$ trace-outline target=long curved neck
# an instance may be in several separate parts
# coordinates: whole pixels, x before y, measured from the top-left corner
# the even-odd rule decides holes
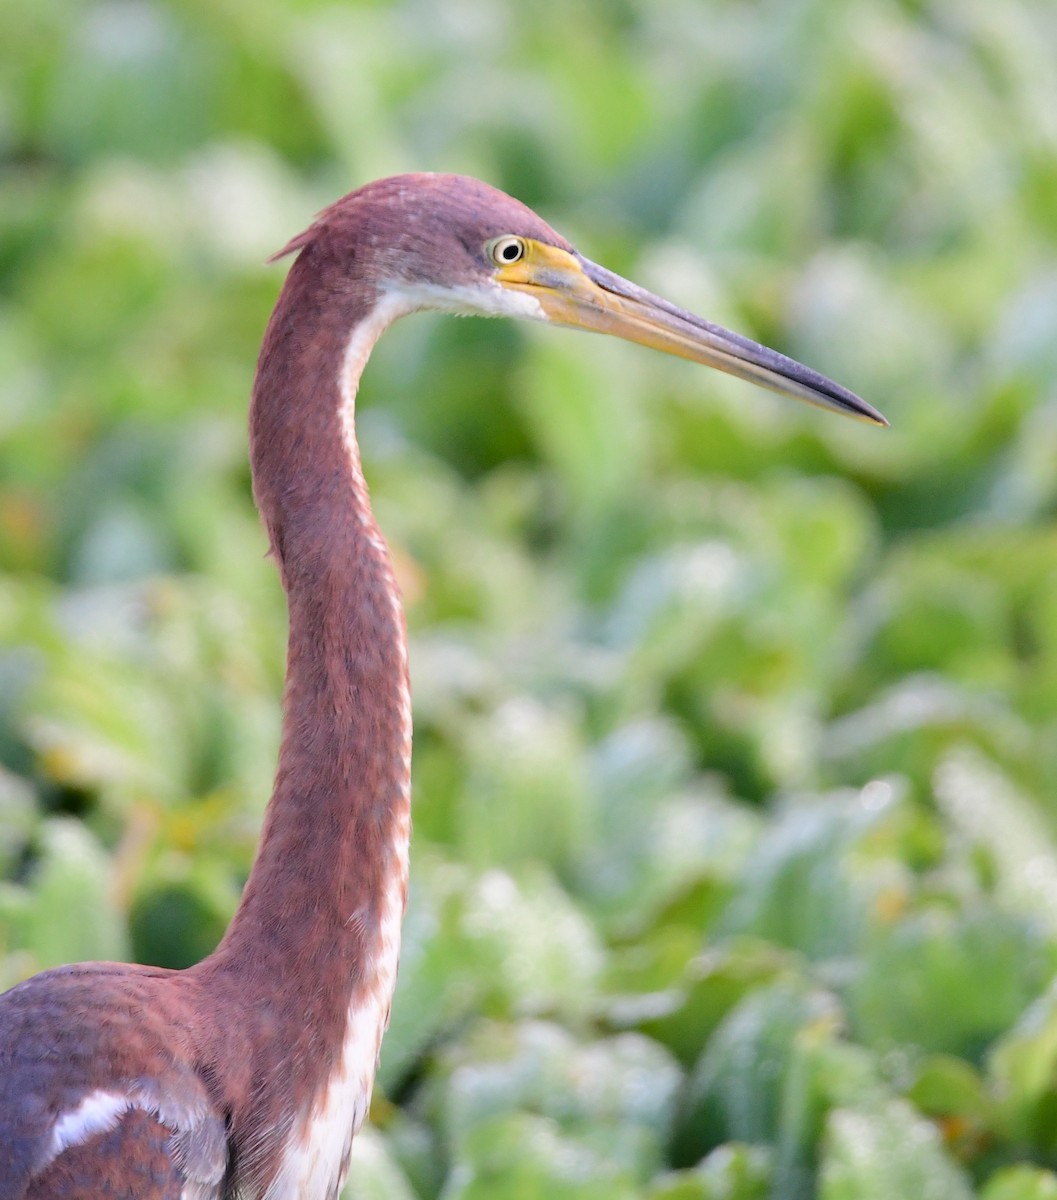
[[[258,960],[263,949],[280,950],[289,969],[300,960],[319,963],[318,950],[346,946],[359,967],[392,886],[405,887],[410,785],[410,716],[404,619],[388,553],[371,512],[354,434],[353,405],[362,365],[388,317],[371,292],[351,290],[336,299],[300,260],[294,266],[266,334],[258,368],[251,413],[251,456],[256,497],[289,600],[289,637],[282,740],[276,782],[254,867],[226,942],[233,952],[249,936]]]
[[[286,1113],[254,1115],[253,1123],[324,1119],[334,1104],[350,1106],[348,1126],[361,1122],[393,988],[406,891],[410,811],[410,712],[404,619],[386,547],[372,516],[353,431],[353,402],[361,368],[375,339],[393,315],[368,287],[355,288],[344,265],[340,277],[305,251],[292,268],[263,342],[251,410],[251,452],[255,494],[289,600],[289,640],[282,740],[277,774],[258,853],[238,910],[216,954],[203,965],[203,980],[232,994],[267,1049],[247,1071],[246,1091],[261,1096],[260,1076],[282,1074]],[[302,1184],[291,1174],[291,1195]]]

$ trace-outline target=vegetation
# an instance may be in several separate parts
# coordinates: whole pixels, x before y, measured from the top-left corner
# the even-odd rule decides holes
[[[412,318],[388,335],[367,372],[359,420],[367,474],[403,583],[411,629],[416,721],[414,878],[400,982],[369,1129],[358,1139],[348,1196],[360,1200],[808,1200],[1051,1200],[1057,1196],[1057,205],[1057,10],[1046,0],[591,0],[588,4],[347,0],[7,0],[0,9],[0,388],[0,984],[70,958],[125,957],[182,966],[210,950],[232,911],[251,859],[275,756],[286,613],[250,499],[244,421],[254,359],[282,270],[262,261],[336,194],[397,169],[453,169],[485,177],[540,209],[590,257],[844,381],[890,416],[891,432],[860,426],[627,345],[498,323]]]

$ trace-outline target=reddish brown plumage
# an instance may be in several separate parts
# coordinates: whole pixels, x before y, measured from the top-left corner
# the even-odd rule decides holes
[[[254,490],[289,600],[290,627],[282,741],[276,780],[255,864],[230,929],[212,957],[182,973],[98,963],[44,973],[0,998],[0,1193],[6,1198],[123,1194],[153,1200],[179,1195],[190,1169],[202,1174],[195,1197],[261,1196],[273,1185],[284,1196],[281,1153],[309,1117],[331,1118],[341,1138],[342,1102],[349,1108],[340,1160],[363,1111],[356,1078],[336,1099],[325,1090],[347,1065],[346,1031],[360,1003],[367,1014],[361,1034],[372,1057],[387,1011],[394,959],[393,909],[404,904],[409,823],[409,720],[403,620],[388,556],[370,511],[347,411],[356,380],[342,381],[351,333],[368,319],[386,288],[401,282],[449,287],[481,278],[485,239],[513,230],[563,243],[530,209],[474,180],[413,175],[370,185],[336,203],[283,251],[298,251],[265,335],[255,382],[250,424]],[[49,1157],[55,1119],[72,1112],[82,1133],[92,1112],[106,1115],[139,1080],[147,1083],[113,1125]],[[338,1174],[318,1194],[337,1195]],[[173,1110],[148,1111],[173,1095]]]
[[[34,1180],[26,1194],[27,1200],[51,1200],[57,1196],[67,1200],[141,1200],[146,1197],[158,1200],[181,1200],[184,1184],[182,1175],[169,1152],[170,1130],[156,1118],[141,1110],[132,1110],[117,1126],[100,1134],[90,1142],[68,1149],[41,1175]]]
[[[251,414],[251,448],[256,496],[288,594],[290,626],[282,743],[273,798],[266,817],[258,856],[235,917],[217,952],[193,973],[226,1004],[249,1001],[257,1066],[241,1084],[248,1100],[230,1098],[233,1130],[250,1145],[300,1111],[328,1078],[340,1055],[350,997],[374,985],[363,969],[380,922],[379,906],[391,879],[403,883],[394,848],[409,828],[404,630],[387,553],[370,511],[365,485],[343,442],[339,382],[349,331],[365,319],[374,303],[373,289],[348,285],[339,243],[309,244],[294,264],[265,336]],[[276,987],[278,980],[303,981],[303,986]]]
[[[490,266],[482,251],[487,240],[510,232],[573,252],[573,247],[526,205],[478,180],[463,176],[419,173],[382,179],[351,193],[321,212],[314,223],[275,254],[272,262],[297,251],[311,249],[317,270],[337,266],[334,283],[342,290],[355,278],[378,285],[381,281],[404,278],[414,283],[431,282],[445,288],[481,279],[481,270]],[[352,250],[358,251],[359,263],[350,260]]]

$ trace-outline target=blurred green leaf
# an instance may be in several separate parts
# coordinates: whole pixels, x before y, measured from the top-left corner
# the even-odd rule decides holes
[[[710,885],[716,893],[709,906],[716,909],[744,864],[756,836],[756,821],[745,809],[701,787],[688,786],[688,749],[673,727],[657,722],[641,722],[618,728],[598,745],[592,760],[594,829],[582,854],[577,889],[593,911],[610,928],[627,933],[685,897],[698,884]]]
[[[0,768],[0,872],[10,872],[15,866],[19,855],[24,851],[33,823],[34,796],[32,790],[22,778]]]
[[[503,705],[470,732],[467,749],[469,773],[458,816],[459,843],[470,862],[514,863],[537,858],[566,873],[585,845],[592,820],[593,799],[588,788],[582,756],[582,736],[570,714],[522,696]]]
[[[900,895],[905,885],[904,870],[894,852],[899,843],[902,805],[893,787],[877,782],[858,795],[798,796],[776,817],[746,863],[733,898],[721,922],[721,929],[767,938],[817,959],[838,957],[861,943],[873,909],[888,902],[889,894]]]
[[[38,857],[28,885],[33,905],[25,910],[23,928],[15,930],[14,944],[29,951],[38,970],[85,958],[97,960],[120,960],[128,956],[128,939],[124,920],[115,896],[108,858],[84,826],[69,819],[53,819],[44,824],[39,833]]]
[[[627,1168],[614,1156],[620,1148],[602,1138],[598,1146],[561,1133],[552,1120],[526,1113],[509,1113],[488,1118],[470,1132],[445,1195],[460,1200],[484,1200],[489,1197],[508,1195],[523,1200],[634,1200],[637,1193]]]
[[[608,1162],[616,1178],[644,1180],[657,1170],[682,1073],[663,1049],[634,1033],[581,1044],[559,1026],[535,1022],[509,1026],[483,1025],[468,1041],[449,1050],[432,1085],[432,1105],[441,1119],[457,1160],[466,1154],[474,1161],[491,1143],[490,1130],[508,1114],[517,1137],[522,1137],[519,1114],[537,1114],[540,1123],[525,1127],[547,1136],[548,1128],[582,1142],[584,1152]]]
[[[398,995],[381,1065],[380,1080],[391,1088],[413,1065],[416,1057],[441,1030],[453,1025],[478,1003],[511,1016],[558,1014],[571,1020],[590,1012],[604,953],[592,927],[549,875],[542,870],[524,871],[515,877],[497,869],[478,876],[429,860],[421,862],[412,890],[406,923]]]
[[[816,1130],[814,1070],[802,1056],[815,1057],[819,1043],[839,1037],[842,1018],[834,997],[796,978],[776,982],[750,992],[723,1020],[705,1048],[690,1080],[676,1131],[675,1154],[679,1162],[693,1162],[711,1147],[729,1140],[779,1145],[786,1175],[783,1185],[791,1197],[804,1194],[807,1170]]]
[[[942,1130],[946,1143],[971,1155],[990,1136],[994,1125],[994,1098],[987,1090],[985,1081],[975,1069],[962,1059],[946,1055],[929,1055],[915,1068],[913,1081],[906,1094],[919,1111],[937,1123]]]
[[[860,970],[848,993],[850,1014],[856,1034],[870,1045],[915,1044],[930,1050],[961,1054],[975,1061],[990,1041],[1014,1020],[1040,991],[1056,965],[1052,946],[1026,923],[981,903],[959,912],[938,907],[924,908],[901,920],[878,926],[864,946]],[[950,1004],[953,996],[960,997],[957,1006]]]
[[[354,1137],[348,1185],[341,1193],[343,1200],[417,1200],[415,1191],[391,1156],[382,1137],[369,1127],[365,1127]]]
[[[902,1101],[891,1100],[866,1108],[836,1108],[829,1116],[820,1171],[819,1200],[887,1200],[895,1196],[942,1197],[946,1200],[971,1200],[972,1192],[966,1176],[945,1153],[936,1130]]]
[[[1057,1111],[1057,986],[1051,983],[1047,991],[1030,1005],[1015,1023],[993,1046],[988,1059],[989,1074],[996,1090],[1000,1116],[1010,1135],[1018,1143],[1036,1145],[1051,1154],[1057,1146],[1055,1134],[1054,1115]]]
[[[763,1147],[732,1144],[719,1147],[703,1159],[695,1168],[660,1176],[646,1192],[647,1200],[765,1200],[772,1195],[772,1166],[769,1155]]]
[[[989,1180],[980,1193],[980,1200],[1055,1200],[1057,1196],[1057,1176],[1053,1172],[1024,1165],[1019,1165],[997,1171]]]
[[[644,999],[639,1010],[627,1002],[617,1010],[625,1019],[635,1020],[638,1027],[668,1047],[688,1066],[695,1062],[719,1023],[742,998],[754,990],[796,972],[796,963],[792,957],[770,944],[745,938],[731,940],[691,961],[677,984],[666,991]]]
[[[1057,847],[1049,820],[994,764],[969,747],[960,747],[939,763],[935,781],[936,800],[952,826],[982,850],[995,873],[995,896],[1012,910],[1035,919],[1051,930],[1057,920]]]

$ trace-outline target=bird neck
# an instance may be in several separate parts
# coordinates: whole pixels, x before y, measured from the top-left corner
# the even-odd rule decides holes
[[[353,405],[361,369],[376,338],[394,314],[368,289],[353,288],[328,286],[327,271],[302,261],[292,269],[262,345],[251,410],[251,452],[255,494],[288,597],[289,635],[282,738],[276,779],[257,856],[237,912],[216,954],[201,968],[204,983],[229,991],[249,1023],[279,1052],[246,1071],[283,1072],[282,1061],[298,1067],[282,1085],[294,1114],[352,1105],[344,1128],[361,1122],[395,983],[400,924],[406,901],[410,806],[410,711],[404,619],[389,556],[370,509],[354,432]]]

